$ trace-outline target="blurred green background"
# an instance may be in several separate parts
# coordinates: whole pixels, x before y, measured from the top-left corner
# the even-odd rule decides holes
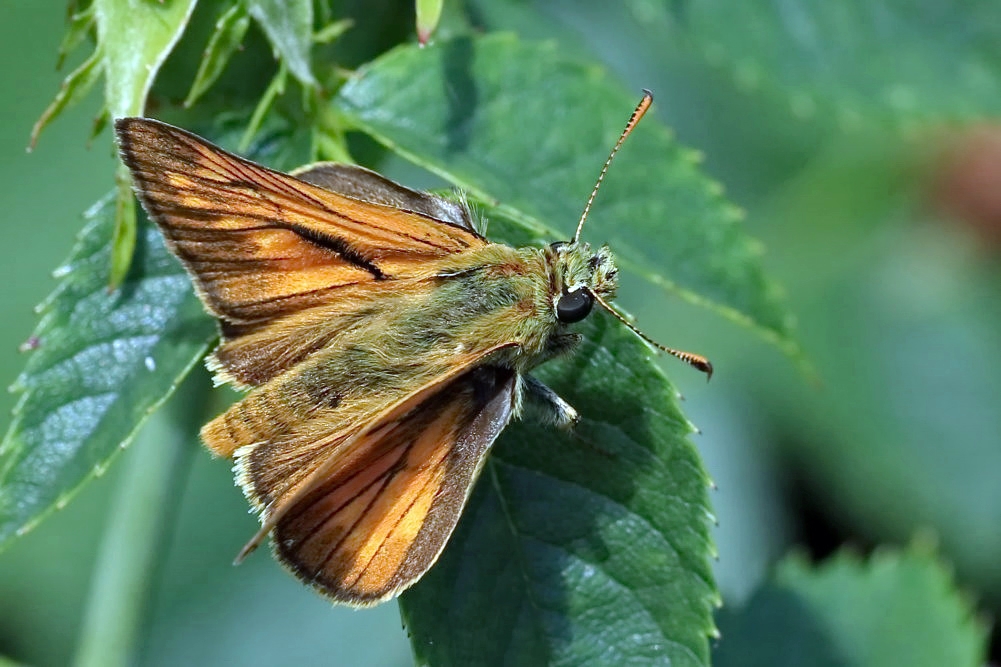
[[[636,282],[623,285],[620,300],[656,340],[709,355],[718,371],[710,384],[667,360],[665,368],[687,398],[685,411],[704,432],[695,439],[716,482],[718,581],[727,609],[739,609],[767,577],[776,560],[794,548],[820,560],[846,544],[864,553],[876,545],[907,545],[918,535],[932,543],[983,613],[997,617],[1001,598],[1001,297],[998,266],[1001,232],[1001,171],[1001,131],[987,124],[971,134],[961,122],[923,130],[910,121],[931,120],[886,103],[887,117],[861,123],[820,94],[796,97],[767,78],[798,81],[794,66],[775,72],[718,66],[712,56],[675,40],[676,33],[647,2],[610,3],[471,3],[471,11],[485,27],[515,30],[527,38],[556,38],[569,50],[600,60],[631,87],[655,90],[658,116],[675,130],[680,141],[705,153],[704,167],[747,212],[746,226],[766,247],[765,267],[786,288],[810,371],[737,325]],[[234,554],[255,526],[226,464],[198,450],[194,460],[159,582],[143,664],[409,664],[411,658],[394,604],[362,612],[333,608],[287,576],[263,553],[234,569],[222,554]],[[61,78],[53,66],[64,23],[64,3],[20,1],[0,7],[1,90],[0,175],[4,193],[2,280],[6,286],[0,341],[0,377],[12,382],[24,362],[16,350],[34,327],[32,308],[55,286],[50,273],[68,253],[83,210],[112,187],[114,160],[108,132],[86,147],[97,96],[63,116],[45,133],[33,154],[24,153],[31,125],[57,89]],[[72,656],[101,532],[111,519],[106,510],[124,466],[121,459],[66,507],[0,555],[0,655],[37,665],[64,665]],[[859,113],[880,116],[880,93],[867,86],[825,81],[817,89],[844,93]],[[892,80],[893,49],[911,46],[889,40],[867,74]],[[971,116],[997,116],[996,97],[970,95]],[[918,95],[949,79],[946,67],[913,84]],[[14,401],[0,394],[0,412],[7,415]],[[961,27],[941,24],[944,42]],[[384,168],[391,177],[407,168],[392,162]]]

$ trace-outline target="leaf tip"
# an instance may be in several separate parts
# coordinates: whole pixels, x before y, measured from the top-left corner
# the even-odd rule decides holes
[[[694,166],[698,166],[705,162],[705,152],[695,149],[682,148],[681,157],[691,165]]]
[[[415,5],[416,21],[416,28],[419,46],[423,48],[430,42],[431,38],[439,23],[441,16],[444,2],[441,0],[417,0]]]
[[[115,213],[115,225],[113,234],[111,264],[109,275],[108,294],[113,293],[125,281],[131,265],[136,244],[137,224],[134,196],[131,189],[127,173],[120,170],[118,176],[118,195]]]
[[[41,339],[37,336],[33,335],[30,336],[18,346],[18,351],[21,353],[26,353],[38,349],[41,345]]]
[[[28,143],[25,147],[25,153],[30,154],[34,151],[41,133],[49,119],[48,110],[33,124]]]
[[[735,222],[743,222],[747,217],[747,210],[741,207],[733,204],[728,204],[724,206],[724,216],[728,219]]]

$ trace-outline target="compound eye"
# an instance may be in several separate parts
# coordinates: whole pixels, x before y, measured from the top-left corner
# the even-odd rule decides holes
[[[579,288],[574,291],[565,291],[560,297],[557,303],[556,310],[556,314],[559,321],[565,323],[573,323],[581,321],[591,312],[594,302],[594,298],[588,290],[583,288]]]

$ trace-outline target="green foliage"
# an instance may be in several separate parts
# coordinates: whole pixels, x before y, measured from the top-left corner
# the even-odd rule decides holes
[[[43,129],[70,105],[85,97],[101,74],[105,75],[105,109],[114,117],[142,115],[150,89],[161,66],[184,31],[197,0],[178,0],[168,3],[151,3],[144,0],[93,0],[93,4],[71,15],[70,27],[60,47],[59,58],[61,64],[70,51],[81,44],[89,32],[94,31],[97,45],[90,57],[65,79],[59,93],[34,126],[31,144],[36,142]],[[111,254],[109,284],[118,287],[127,274],[135,247],[137,234],[135,212],[126,176],[120,172],[115,219],[114,248]]]
[[[102,56],[106,85],[106,103],[113,117],[141,115],[151,87],[161,66],[183,33],[197,0],[174,0],[168,3],[148,2],[144,0],[93,0],[96,23],[97,43]]]
[[[41,133],[49,123],[57,117],[68,107],[78,102],[88,94],[102,73],[102,61],[99,53],[95,51],[82,63],[66,77],[51,104],[46,108],[33,127],[31,143],[33,147]]]
[[[268,38],[277,56],[281,61],[302,84],[308,86],[316,86],[316,81],[312,71],[310,53],[313,40],[313,0],[243,0],[248,12],[257,22]]]
[[[737,3],[713,0],[673,4],[681,34],[713,65],[727,69],[743,89],[753,90],[760,87],[784,97],[792,114],[806,119],[818,113],[831,117],[848,130],[869,123],[908,125],[918,122],[977,119],[1001,113],[1001,54],[997,8],[992,2],[957,3],[934,0],[884,0],[878,3],[855,0],[833,3],[782,3],[775,0],[755,0]]]
[[[815,294],[799,308],[814,360],[826,384],[822,403],[805,394],[785,391],[789,375],[761,375],[762,364],[750,363],[761,378],[762,400],[768,411],[785,415],[789,429],[816,435],[797,442],[797,451],[810,475],[829,490],[829,505],[854,517],[867,531],[905,541],[918,527],[933,525],[952,561],[996,596],[1001,592],[1001,571],[997,566],[1001,545],[1001,504],[992,491],[1001,462],[998,422],[985,417],[994,414],[1001,388],[1001,317],[996,268],[971,260],[968,243],[937,227],[916,229],[889,228],[862,250],[848,251],[841,258],[850,273],[818,281]],[[910,277],[922,275],[926,288],[917,290]],[[808,258],[794,260],[806,266],[818,266]],[[832,300],[843,304],[834,311],[830,306]]]
[[[598,313],[580,327],[587,338],[579,354],[545,365],[538,374],[577,407],[584,420],[571,434],[519,422],[499,440],[455,535],[436,567],[399,602],[417,661],[427,664],[839,664],[983,664],[987,635],[942,565],[921,549],[879,548],[869,560],[840,554],[815,568],[796,556],[782,561],[767,582],[754,577],[789,546],[798,507],[782,503],[780,466],[792,466],[816,507],[855,540],[907,542],[916,530],[933,527],[964,586],[994,604],[1001,598],[996,409],[1001,389],[1001,305],[989,248],[942,226],[915,228],[911,220],[942,221],[921,199],[950,139],[936,123],[995,118],[1001,113],[1001,27],[989,2],[741,3],[634,0],[626,3],[424,2],[336,4],[309,0],[95,0],[72,5],[58,63],[92,40],[93,54],[76,63],[33,134],[85,97],[103,73],[106,87],[94,134],[113,116],[150,111],[279,169],[351,155],[406,184],[458,185],[489,219],[492,240],[535,245],[569,237],[605,158],[644,85],[657,92],[656,104],[617,158],[583,232],[584,241],[608,244],[627,273],[621,296],[651,326],[671,330],[669,342],[695,340],[723,372],[691,402],[708,434],[699,441],[722,483],[720,509],[740,507],[740,520],[721,515],[721,554],[716,569],[728,606],[716,617],[724,632],[709,653],[716,603],[707,476],[673,389],[643,344],[611,318]],[[0,450],[0,548],[19,549],[22,535],[104,469],[204,353],[216,331],[155,229],[135,215],[128,182],[119,177],[117,194],[94,207],[28,347],[37,346],[15,384],[19,404]],[[80,655],[137,657],[145,586],[157,576],[155,530],[146,530],[140,548],[108,547],[124,564],[105,554]],[[294,608],[259,600],[274,636],[232,639],[177,621],[153,627],[151,637],[191,637],[223,655],[258,656],[250,647],[267,641],[291,661],[297,645],[339,647],[337,629],[300,638]],[[188,613],[232,599],[197,569],[231,558],[239,544],[221,545],[184,566]],[[802,339],[824,389],[805,388],[793,365],[756,346],[748,328],[797,357]],[[109,521],[170,525],[169,501],[126,507]],[[803,326],[794,336],[788,305],[764,270],[763,245],[770,249],[769,267],[787,283]],[[195,400],[164,420],[192,432],[205,418]],[[200,527],[224,504],[195,499]],[[268,560],[260,554],[233,576],[245,577]],[[668,368],[683,387],[695,375],[674,364]],[[131,609],[125,627],[100,609]],[[398,42],[425,38],[438,26],[428,48]],[[181,475],[158,475],[156,484],[178,484]],[[153,652],[143,663],[171,662]]]
[[[191,107],[216,81],[223,71],[236,50],[240,48],[250,24],[250,18],[244,5],[235,1],[219,16],[210,40],[206,46],[200,65],[184,103],[185,107]]]
[[[444,0],[416,0],[416,27],[418,38],[418,42],[423,45],[429,42],[440,20],[444,4]]]
[[[31,528],[52,509],[65,504],[82,483],[105,470],[111,458],[130,442],[142,421],[163,402],[206,350],[215,328],[190,289],[190,282],[180,264],[166,251],[159,232],[144,222],[136,262],[121,288],[111,293],[106,287],[116,200],[109,196],[87,213],[87,223],[69,260],[57,271],[61,285],[38,309],[42,319],[33,335],[38,345],[12,388],[20,394],[14,417],[0,450],[0,547]]]
[[[93,0],[92,4],[71,13],[69,27],[59,49],[59,65],[92,34],[97,46],[85,62],[67,77],[58,95],[36,124],[32,134],[32,143],[36,142],[43,129],[70,105],[87,95],[100,74],[105,74],[105,106],[114,117],[141,115],[150,89],[161,66],[183,33],[197,0],[178,0],[168,3],[152,3],[141,0]]]
[[[743,609],[721,613],[720,622],[723,639],[714,655],[714,663],[720,667],[791,667],[807,664],[820,666],[875,667],[886,665],[975,667],[984,664],[986,626],[974,617],[968,601],[957,593],[950,575],[926,549],[911,549],[905,553],[877,552],[866,562],[846,552],[815,568],[798,556],[789,558],[780,563],[771,581],[760,589]]]

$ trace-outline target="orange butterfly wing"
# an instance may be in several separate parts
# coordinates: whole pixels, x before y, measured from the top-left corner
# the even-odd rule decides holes
[[[321,479],[289,507],[275,523],[273,535],[276,557],[301,579],[337,601],[357,605],[373,604],[394,596],[415,582],[435,562],[455,527],[491,444],[505,427],[513,412],[516,378],[513,370],[485,365],[463,374],[401,417],[373,426],[357,441],[354,454],[324,470]]]
[[[273,171],[225,151],[184,130],[151,119],[125,118],[116,121],[122,157],[132,173],[138,195],[151,218],[160,226],[169,246],[191,272],[203,302],[222,321],[224,340],[212,364],[228,379],[249,386],[260,384],[322,345],[325,332],[317,330],[330,316],[301,314],[308,309],[343,303],[354,309],[373,290],[384,289],[388,280],[426,277],[433,260],[488,243],[471,229],[463,207],[392,183],[368,170],[347,166],[317,165],[297,177]],[[274,358],[277,351],[287,352],[293,345],[289,337],[306,329],[316,341],[315,347],[302,346],[301,354]],[[300,314],[300,319],[270,331],[271,323]],[[346,194],[327,189],[341,183]],[[369,202],[358,197],[370,191],[374,193]],[[257,335],[239,345],[241,336]]]

